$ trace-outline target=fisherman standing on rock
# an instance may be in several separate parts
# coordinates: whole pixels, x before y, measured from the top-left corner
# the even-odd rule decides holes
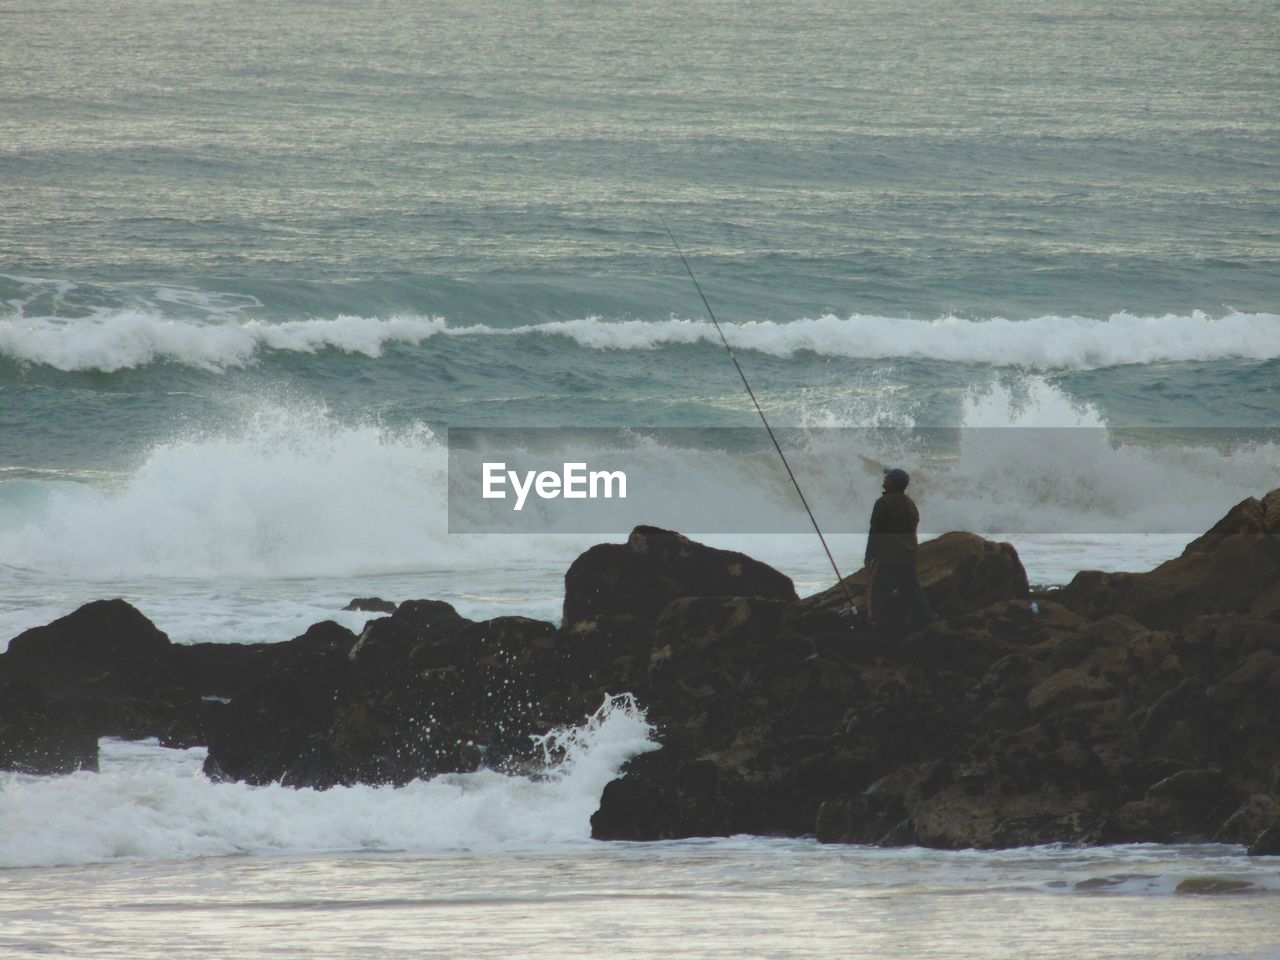
[[[918,580],[916,559],[919,510],[905,491],[910,481],[909,473],[900,468],[884,468],[883,492],[873,507],[865,556],[867,574],[867,607],[869,619],[877,632],[890,637],[902,637],[911,621],[933,619],[926,611]]]

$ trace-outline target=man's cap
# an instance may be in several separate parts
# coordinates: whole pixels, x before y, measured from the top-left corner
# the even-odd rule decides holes
[[[906,470],[899,468],[894,468],[886,467],[884,470],[884,475],[890,478],[897,484],[899,488],[904,489],[909,485],[910,477]]]

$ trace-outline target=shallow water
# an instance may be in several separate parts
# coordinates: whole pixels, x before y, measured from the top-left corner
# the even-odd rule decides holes
[[[443,776],[399,788],[358,786],[321,791],[211,783],[199,773],[204,750],[167,750],[152,743],[102,742],[102,771],[59,778],[0,775],[0,955],[93,957],[458,956],[788,957],[1161,958],[1280,956],[1280,862],[1228,846],[1043,847],[991,852],[872,848],[753,837],[651,843],[591,842],[589,821],[602,789],[629,757],[654,747],[642,715],[625,697],[552,739],[547,769],[533,775],[468,774]]]
[[[739,839],[652,844],[588,843],[561,848],[424,855],[349,853],[314,858],[240,857],[153,863],[118,863],[45,870],[11,870],[0,874],[0,948],[7,955],[142,958],[195,957],[629,957],[724,957],[1039,958],[1187,960],[1194,958],[1273,958],[1280,955],[1280,879],[1275,863],[1246,859],[1239,848],[1106,848],[1084,851],[1049,849],[957,853],[822,846],[812,842]],[[1243,892],[1214,895],[1176,892],[1180,884],[1211,876],[1251,884]]]
[[[440,597],[473,618],[514,613],[557,619],[568,563],[599,536],[451,534],[444,439],[450,426],[754,427],[758,422],[662,226],[671,222],[773,424],[813,427],[1087,428],[1090,447],[914,462],[909,450],[872,448],[792,451],[823,525],[857,531],[878,491],[881,462],[906,463],[929,532],[963,528],[1012,540],[1036,584],[1064,583],[1078,568],[1144,569],[1172,556],[1241,499],[1277,486],[1280,443],[1244,443],[1232,430],[1280,425],[1280,113],[1272,0],[931,0],[909,7],[871,0],[606,4],[540,2],[65,0],[0,10],[0,644],[98,597],[126,597],[180,643],[285,640],[324,618],[358,629],[367,616],[339,611],[352,596]],[[114,957],[475,956],[1280,957],[1273,864],[1217,847],[939,854],[747,839],[640,846],[589,843],[588,819],[604,784],[643,743],[633,725],[602,745],[583,776],[521,781],[478,775],[402,789],[308,792],[207,783],[197,753],[106,743],[103,774],[0,779],[0,955]],[[815,537],[743,533],[733,519],[795,512],[795,497],[774,461],[715,461],[706,541],[766,559],[811,594],[833,579]],[[676,496],[696,476],[691,448],[652,448]],[[1131,428],[1219,428],[1218,443],[1133,441]],[[1252,884],[1237,895],[1176,894],[1181,882],[1215,875]],[[858,567],[865,542],[856,531],[829,538],[846,573]]]

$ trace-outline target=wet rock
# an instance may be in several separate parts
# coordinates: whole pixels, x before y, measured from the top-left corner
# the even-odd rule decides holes
[[[1033,715],[1056,712],[1085,701],[1108,700],[1115,696],[1117,690],[1114,684],[1102,677],[1093,675],[1084,667],[1062,669],[1056,672],[1035,687],[1027,696],[1026,705]]]
[[[1146,573],[1123,573],[1081,572],[1055,596],[1058,601],[1091,620],[1110,614],[1122,613],[1154,629],[1181,629],[1200,616],[1216,614],[1243,614],[1262,619],[1280,618],[1280,489],[1259,500],[1249,499],[1236,506],[1206,534],[1191,543],[1181,555]]]
[[[956,784],[919,803],[911,812],[911,823],[920,844],[941,849],[979,848],[987,849],[1061,842],[1098,842],[1102,813],[1106,803],[1105,795],[1066,789],[1043,788],[1032,793],[1007,796],[998,791],[974,792]]]
[[[1251,892],[1257,890],[1252,882],[1232,878],[1218,877],[1193,877],[1180,881],[1174,892],[1180,895],[1224,895],[1239,894]]]
[[[1253,843],[1267,828],[1271,823],[1280,819],[1280,798],[1267,794],[1252,794],[1242,803],[1221,826],[1214,838],[1217,842],[1248,845]]]
[[[1182,770],[1153,784],[1148,792],[1151,797],[1166,797],[1194,807],[1207,810],[1222,802],[1224,792],[1225,778],[1220,770],[1209,768]]]
[[[949,618],[979,610],[1001,601],[1028,597],[1029,591],[1026,573],[1012,544],[992,542],[968,532],[950,532],[920,545],[917,556],[917,567],[921,588],[935,615],[940,618]],[[801,601],[799,607],[810,615],[838,610],[848,606],[850,592],[857,603],[864,602],[867,572],[863,569],[845,579],[844,583]]]
[[[1121,843],[1144,842],[1164,843],[1197,842],[1211,839],[1226,816],[1238,807],[1242,798],[1219,769],[1195,769],[1178,771],[1153,783],[1143,798],[1125,803],[1109,815],[1104,835],[1107,842]]]
[[[919,841],[901,796],[886,794],[864,794],[853,799],[824,801],[819,808],[815,825],[816,838],[822,843],[844,843],[887,846],[903,846],[915,844]]]
[[[518,616],[476,622],[460,616],[450,604],[422,599],[401,604],[394,615],[369,622],[360,637],[316,647],[306,659],[295,659],[230,704],[210,747],[206,770],[212,775],[251,782],[317,787],[359,783],[399,783],[440,773],[473,771],[479,767],[515,768],[537,759],[535,736],[580,718],[600,703],[604,690],[568,656],[555,625]]]
[[[211,739],[203,770],[213,779],[230,779],[259,784],[285,781],[290,772],[314,752],[313,737],[332,726],[341,699],[352,684],[347,642],[306,643],[295,643],[299,655],[285,663],[228,704]],[[316,773],[315,780],[328,786],[344,781],[337,771]]]
[[[1249,856],[1280,856],[1280,817],[1276,817],[1260,834],[1249,847],[1247,852]]]
[[[327,623],[288,643],[217,649],[155,643],[139,619],[113,605],[98,609],[131,636],[100,663],[86,663],[77,652],[93,630],[74,630],[77,641],[21,642],[17,658],[0,657],[0,681],[24,670],[39,682],[17,723],[0,709],[0,754],[33,730],[57,729],[52,711],[73,706],[78,731],[159,731],[175,745],[210,741],[208,773],[253,782],[322,787],[352,782],[390,783],[482,766],[527,773],[542,763],[532,736],[581,719],[608,693],[632,692],[647,707],[663,749],[634,759],[605,790],[591,828],[597,837],[643,839],[742,833],[818,836],[825,841],[992,847],[1051,842],[1161,842],[1217,838],[1273,850],[1280,751],[1280,627],[1258,603],[1275,585],[1238,566],[1248,557],[1267,573],[1272,497],[1242,507],[1161,575],[1173,589],[1170,611],[1146,605],[1156,579],[1115,581],[1109,594],[1078,588],[1030,597],[1015,552],[964,534],[938,539],[921,573],[941,618],[895,642],[850,629],[842,589],[798,601],[788,580],[764,565],[654,528],[637,528],[628,542],[591,548],[569,570],[563,626],[516,616],[474,622],[440,601],[409,601],[356,635]],[[1231,575],[1248,587],[1220,586]]]
[[[25,694],[15,694],[8,705],[9,722],[0,732],[0,768],[31,770],[41,766],[52,772],[96,768],[97,740],[101,737],[136,739],[161,735],[171,724],[176,711],[199,696],[167,675],[163,667],[179,649],[142,614],[122,600],[92,602],[46,626],[34,628],[14,638],[0,660],[0,681]]]
[[[474,622],[459,615],[453,606],[443,601],[427,600],[411,600],[402,604],[391,617],[377,619],[369,622],[350,651],[349,657],[363,672],[370,673],[388,669],[400,669],[416,651],[426,646],[445,642]]]
[[[566,573],[563,623],[566,627],[603,615],[627,615],[652,623],[671,601],[680,597],[742,596],[786,600],[797,598],[791,579],[769,566],[740,553],[705,546],[674,532],[646,526],[635,527],[625,544],[600,544],[592,547],[576,559]]]
[[[50,703],[38,689],[28,684],[10,683],[0,687],[0,769],[32,774],[63,774],[81,770],[98,770],[98,738],[95,731],[74,712],[57,703]]]
[[[660,840],[699,836],[724,836],[732,832],[732,821],[724,798],[719,791],[719,772],[714,763],[684,756],[664,747],[661,751],[644,755],[629,762],[626,774],[606,785],[599,808],[591,817],[592,837],[603,840]]]
[[[391,614],[396,613],[397,603],[376,597],[368,597],[366,598],[354,598],[342,609],[346,611],[358,611]]]
[[[1280,536],[1280,488],[1270,492],[1260,499],[1251,497],[1237,504],[1205,534],[1192,541],[1184,550],[1184,554],[1201,553],[1212,553],[1227,539],[1233,536],[1246,535],[1265,537]]]
[[[7,651],[0,658],[0,678],[37,684],[46,694],[56,695],[65,691],[84,692],[85,681],[94,681],[95,692],[136,692],[139,673],[170,650],[170,639],[149,620],[124,600],[94,601],[49,624],[27,630],[10,641]]]
[[[161,746],[179,749],[206,746],[210,743],[226,717],[228,701],[220,697],[206,696],[179,704],[167,719],[168,723],[157,737]]]

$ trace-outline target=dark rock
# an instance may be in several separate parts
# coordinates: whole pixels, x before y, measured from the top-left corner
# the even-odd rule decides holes
[[[821,842],[889,846],[903,846],[917,843],[918,839],[901,797],[896,795],[867,793],[853,799],[824,801],[819,808],[815,828],[816,838]]]
[[[125,601],[116,599],[88,603],[70,614],[44,626],[33,628],[12,639],[7,651],[9,665],[24,664],[38,660],[73,660],[84,664],[101,665],[128,659],[149,657],[164,651],[169,645],[169,637],[156,628],[154,624]]]
[[[147,618],[121,600],[89,603],[68,616],[15,638],[8,652],[0,656],[0,676],[25,683],[38,690],[56,714],[74,716],[89,736],[134,739],[157,737],[164,743],[183,746],[208,744],[223,714],[217,701],[239,696],[312,649],[338,644],[349,648],[356,638],[348,631],[334,623],[317,624],[300,637],[286,643],[173,645]]]
[[[1026,705],[1033,715],[1042,715],[1059,711],[1085,701],[1107,700],[1113,698],[1117,692],[1116,686],[1105,678],[1093,675],[1084,667],[1075,667],[1057,671],[1039,684],[1027,695]]]
[[[1248,845],[1253,843],[1267,828],[1273,822],[1280,820],[1280,798],[1266,794],[1253,794],[1245,799],[1238,809],[1222,824],[1214,838],[1217,842]]]
[[[1001,601],[1028,597],[1029,591],[1026,573],[1012,544],[992,542],[967,532],[950,532],[920,545],[917,556],[917,567],[921,588],[935,615],[941,618],[953,617],[979,610]],[[810,615],[842,609],[848,605],[850,592],[858,603],[865,597],[867,571],[862,569],[830,589],[801,601],[799,607]]]
[[[927,543],[919,552],[917,564],[921,586],[935,614],[944,618],[983,608],[999,601],[1026,597],[1029,592],[1026,574],[1015,549],[1009,543],[989,541],[970,533],[952,532]]]
[[[998,790],[975,792],[962,785],[954,785],[919,803],[911,812],[911,822],[919,843],[925,846],[946,849],[978,848],[985,849],[1067,842],[1099,842],[1101,816],[1106,803],[1106,795],[1084,791],[1049,787],[1009,797]]]
[[[1180,629],[1203,615],[1239,613],[1263,619],[1280,617],[1280,489],[1260,500],[1249,499],[1236,506],[1205,535],[1192,542],[1181,555],[1146,573],[1123,573],[1081,572],[1055,596],[1060,602],[1091,620],[1109,614],[1123,613],[1148,626],[1161,629]]]
[[[608,693],[635,693],[657,729],[662,750],[635,758],[605,790],[591,827],[598,838],[651,839],[742,833],[797,836],[816,832],[822,841],[962,847],[1212,839],[1251,843],[1255,852],[1274,850],[1280,773],[1280,628],[1266,599],[1275,588],[1271,522],[1278,494],[1238,508],[1169,567],[1030,596],[1013,548],[960,534],[922,545],[921,577],[940,618],[896,641],[850,628],[843,588],[797,602],[789,580],[762,564],[652,528],[637,528],[626,545],[600,545],[580,556],[567,576],[563,626],[515,616],[475,622],[439,601],[409,601],[355,635],[326,623],[285,644],[177,647],[151,639],[137,616],[108,604],[64,638],[57,630],[22,641],[17,657],[0,656],[0,678],[33,680],[0,710],[0,759],[18,755],[38,732],[56,731],[62,709],[68,737],[161,735],[176,746],[208,741],[210,776],[320,787],[358,782],[389,783],[483,766],[531,773],[543,762],[532,736],[580,719]],[[88,636],[132,638],[98,648],[96,664],[81,657]]]
[[[1248,856],[1280,856],[1280,817],[1276,817],[1259,835],[1250,846],[1247,852]]]
[[[0,688],[0,769],[32,774],[64,774],[79,770],[98,770],[98,738],[94,730],[72,711],[59,704],[48,702],[39,690],[29,684],[11,683]]]
[[[207,770],[213,775],[253,782],[318,787],[356,783],[399,783],[443,772],[467,772],[485,766],[501,768],[531,763],[538,757],[533,737],[580,718],[600,703],[604,691],[568,657],[553,624],[521,617],[502,617],[480,622],[460,617],[451,605],[437,601],[408,601],[387,618],[371,621],[355,643],[333,642],[313,650],[308,658],[296,659],[230,704],[210,747]]]
[[[459,615],[453,606],[443,601],[425,600],[412,600],[401,604],[392,616],[369,621],[350,653],[350,659],[364,672],[374,672],[386,669],[401,670],[415,651],[425,646],[444,643],[474,622]]]
[[[33,683],[48,695],[59,696],[65,693],[87,693],[86,682],[91,682],[93,693],[138,695],[140,673],[170,650],[170,640],[152,622],[123,600],[94,601],[47,625],[30,629],[11,640],[7,652],[0,656],[0,679]]]
[[[1211,839],[1217,831],[1213,827],[1240,804],[1241,798],[1218,769],[1193,769],[1179,771],[1152,784],[1142,799],[1123,804],[1109,816],[1104,835],[1107,842],[1121,843],[1138,842],[1172,843],[1177,842],[1197,842]]]
[[[397,604],[377,597],[354,598],[342,609],[346,611],[359,611],[392,614],[397,611]]]
[[[1184,555],[1195,553],[1212,553],[1229,537],[1243,535],[1262,537],[1280,536],[1280,489],[1269,492],[1262,499],[1248,498],[1237,504],[1205,534],[1194,540],[1184,549]]]
[[[624,775],[605,786],[599,807],[591,819],[592,837],[603,840],[659,840],[697,836],[727,835],[730,831],[729,820],[725,815],[723,800],[716,793],[718,774],[713,764],[692,761],[664,748],[661,752],[644,754],[630,762]],[[697,799],[689,802],[690,793]]]
[[[1191,676],[1158,697],[1148,706],[1140,709],[1134,717],[1139,734],[1148,751],[1158,756],[1173,758],[1191,767],[1210,762],[1213,758],[1213,732],[1216,722],[1203,682],[1200,678]]]
[[[675,532],[640,525],[633,530],[626,544],[598,544],[575,559],[565,576],[565,597],[562,622],[567,628],[602,615],[627,615],[652,623],[672,600],[682,597],[708,597],[741,596],[794,601],[796,597],[792,580],[771,567],[740,553],[713,548],[695,542]]]
[[[344,643],[318,647],[308,645],[304,654],[271,674],[229,704],[212,738],[204,767],[206,774],[215,779],[234,779],[256,784],[284,781],[308,751],[310,738],[332,726],[341,699],[350,687],[352,671]],[[340,774],[316,774],[316,781],[328,785],[346,781]]]

